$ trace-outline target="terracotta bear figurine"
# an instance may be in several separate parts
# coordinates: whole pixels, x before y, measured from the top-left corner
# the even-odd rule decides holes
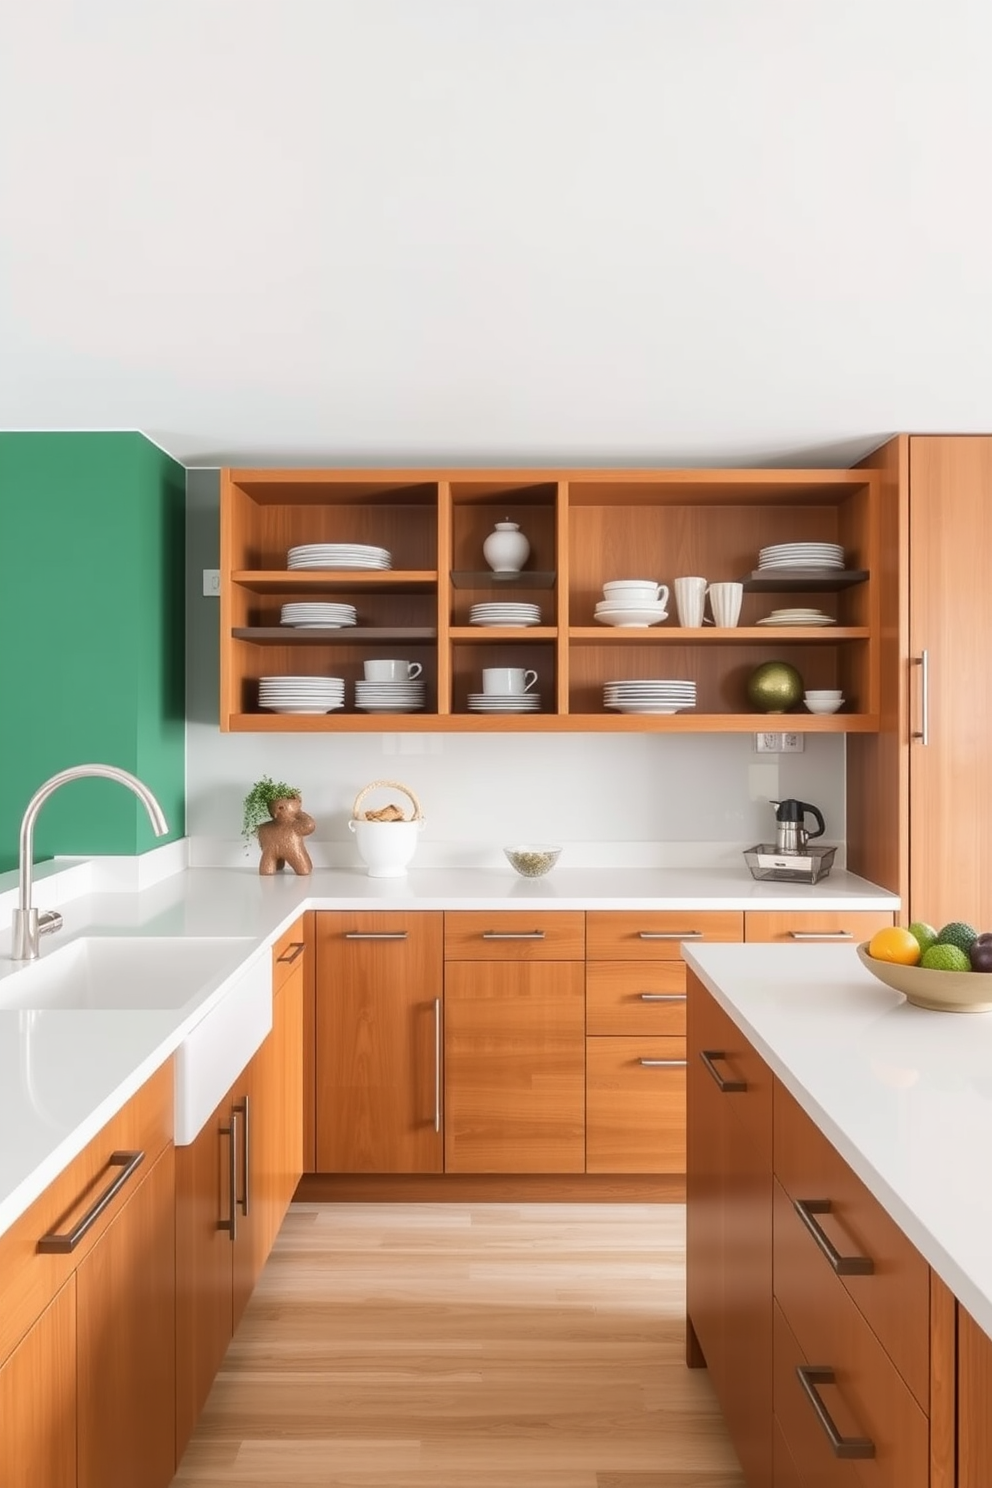
[[[303,810],[300,796],[275,798],[268,807],[272,821],[260,825],[256,831],[261,850],[259,874],[271,875],[288,865],[297,875],[309,875],[312,871],[312,861],[302,839],[315,831],[315,820]]]

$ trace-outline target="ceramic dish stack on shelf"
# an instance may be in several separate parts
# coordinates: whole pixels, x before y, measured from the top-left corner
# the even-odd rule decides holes
[[[800,569],[844,569],[845,557],[842,545],[824,542],[798,542],[772,545],[759,550],[759,571]]]
[[[673,714],[696,706],[696,682],[677,679],[613,680],[604,684],[604,704],[607,708],[626,714],[639,714],[648,715]]]
[[[288,676],[263,677],[259,679],[259,706],[268,711],[281,714],[324,714],[344,708],[345,679],[328,677]]]
[[[534,603],[512,602],[485,602],[471,605],[469,623],[473,625],[493,627],[516,628],[540,625],[542,620],[540,606]]]
[[[596,604],[594,615],[596,622],[608,626],[626,628],[642,628],[656,625],[667,619],[668,587],[651,580],[613,580],[603,584],[604,598]]]
[[[349,604],[326,602],[293,602],[282,605],[280,624],[296,628],[341,628],[357,625],[357,616],[355,607]]]
[[[523,693],[469,693],[468,698],[468,709],[473,712],[492,715],[534,713],[541,712],[541,702],[540,695],[533,692]]]
[[[390,551],[371,545],[322,543],[296,546],[288,549],[287,566],[289,570],[388,570],[392,567]]]
[[[770,614],[756,621],[757,625],[782,626],[827,626],[837,624],[836,619],[815,608],[809,607],[785,608],[773,609]]]
[[[424,709],[426,698],[425,683],[421,680],[372,681],[359,679],[355,684],[355,709],[368,713],[409,713]]]

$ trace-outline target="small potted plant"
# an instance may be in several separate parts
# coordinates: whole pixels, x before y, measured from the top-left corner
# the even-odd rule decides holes
[[[252,786],[243,803],[243,835],[247,851],[253,837],[257,838],[262,849],[258,872],[264,875],[276,873],[288,864],[297,874],[308,875],[312,870],[312,863],[302,839],[316,830],[313,818],[303,811],[300,790],[283,782],[275,782],[266,775]]]

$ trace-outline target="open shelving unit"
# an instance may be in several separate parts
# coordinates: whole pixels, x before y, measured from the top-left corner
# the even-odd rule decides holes
[[[879,729],[880,517],[877,476],[864,470],[383,470],[226,470],[221,475],[221,730],[266,732],[439,731],[460,732],[754,732],[782,719],[796,732],[874,732]],[[687,629],[677,625],[672,594],[667,621],[648,628],[610,628],[595,623],[594,609],[607,579],[638,577],[666,583],[688,573],[742,581],[745,590],[739,627]],[[748,705],[745,681],[755,666],[775,658],[792,662],[809,688],[842,686],[848,706],[833,716],[759,714]],[[368,715],[354,709],[354,686],[367,660],[385,653],[422,663],[428,699],[424,712]],[[330,714],[281,716],[258,709],[258,678],[282,673],[342,676],[347,706]],[[619,715],[602,706],[605,681],[661,676],[696,680],[697,708],[673,715]],[[538,670],[542,712],[488,716],[468,711],[467,694],[479,690],[484,666],[526,666]],[[286,570],[287,548],[305,542],[370,542],[389,550],[394,566],[386,571]],[[841,542],[849,567],[845,570],[764,574],[754,569],[760,547],[783,540]],[[300,597],[328,596],[356,605],[358,624],[344,629],[297,630],[279,625],[282,604]],[[499,576],[483,567],[482,545],[497,520],[518,521],[532,547],[521,573]],[[471,605],[509,593],[541,605],[541,624],[526,629],[470,625]],[[757,624],[783,591],[825,610],[837,624],[819,627],[770,627]]]

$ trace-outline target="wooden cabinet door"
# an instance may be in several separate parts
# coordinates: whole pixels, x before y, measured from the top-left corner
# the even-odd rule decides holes
[[[316,1085],[317,1089],[316,1154],[318,1171],[346,1173],[414,1173],[442,1171],[441,1110],[442,1097],[441,1032],[443,981],[442,913],[322,912],[317,917]]]
[[[988,747],[988,657],[992,642],[992,585],[988,580],[987,555],[992,545],[992,436],[911,437],[910,444],[910,651],[911,655],[909,781],[910,873],[909,917],[939,926],[951,920],[966,920],[986,931],[992,893],[992,836],[986,826],[992,816],[992,767]],[[923,729],[923,667],[919,659],[925,655],[928,698],[927,741],[917,736]]]
[[[685,1039],[680,1037],[605,1036],[586,1039],[586,1171],[592,1173],[627,1173],[682,1174],[685,1170]]]
[[[76,1488],[76,1314],[75,1279],[72,1275],[0,1368],[0,1488]]]
[[[233,1250],[230,1223],[232,1199],[230,1183],[232,1142],[230,1095],[225,1097],[193,1142],[176,1150],[176,1459],[181,1458],[233,1334],[232,1289]]]
[[[585,1039],[583,962],[449,961],[445,969],[445,1171],[468,1173],[582,1173],[585,1165]]]
[[[691,970],[688,974],[687,1161],[687,1313],[690,1327],[704,1355],[732,1438],[749,1484],[771,1482],[772,1341],[772,1076],[762,1060]]]
[[[958,1329],[957,1390],[957,1414],[958,1488],[987,1488],[992,1481],[992,1341],[978,1326],[967,1311],[959,1304],[957,1308]]]
[[[80,1488],[166,1488],[175,1471],[175,1218],[174,1152],[170,1146],[158,1159],[107,1230],[77,1268],[77,1469]]]

